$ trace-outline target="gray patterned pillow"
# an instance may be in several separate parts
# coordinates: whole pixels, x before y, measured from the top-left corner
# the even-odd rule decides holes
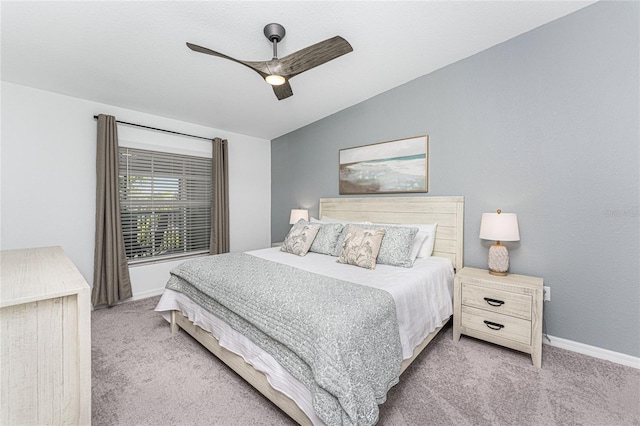
[[[286,237],[280,250],[286,252],[302,256],[306,255],[310,248],[319,230],[319,225],[312,225],[301,219],[300,221],[293,225],[293,226]]]
[[[410,268],[412,267],[415,259],[412,256],[412,248],[415,237],[418,232],[418,227],[412,227],[393,226],[383,225],[367,225],[366,228],[373,229],[383,229],[385,232],[377,259],[377,263]]]
[[[326,224],[319,224],[320,228],[311,246],[309,251],[323,254],[332,255],[335,251],[335,247],[344,225],[340,223],[328,223]]]
[[[347,226],[351,223],[347,222],[335,222],[343,224],[343,228],[337,239],[333,253],[329,253],[330,255],[335,256],[340,256],[342,248],[344,244],[345,239],[347,230]],[[358,226],[367,225],[362,227],[366,227],[372,224],[371,222],[350,222]],[[327,217],[323,216],[323,218],[324,219]],[[332,220],[336,221],[333,218]]]
[[[344,243],[342,247],[340,255],[337,261],[340,263],[349,264],[373,270],[376,265],[376,260],[385,232],[383,229],[368,229],[362,228],[349,224],[346,228]]]

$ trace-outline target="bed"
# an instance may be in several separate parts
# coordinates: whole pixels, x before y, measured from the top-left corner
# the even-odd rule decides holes
[[[463,223],[464,197],[406,197],[328,198],[320,199],[319,216],[349,222],[401,225],[437,224],[432,257],[417,260],[412,268],[376,264],[375,277],[380,280],[377,285],[372,273],[356,266],[336,264],[336,257],[311,252],[302,257],[282,252],[277,248],[252,251],[245,254],[234,254],[242,261],[261,262],[266,275],[278,276],[280,268],[294,268],[294,273],[307,278],[320,274],[342,281],[367,285],[358,287],[386,288],[381,293],[391,293],[397,310],[398,344],[402,358],[398,375],[403,372],[437,334],[450,318],[453,270],[461,268],[463,263]],[[233,319],[215,315],[205,309],[199,293],[185,294],[174,287],[166,289],[156,309],[170,321],[171,331],[175,333],[180,327],[191,335],[299,424],[323,424],[323,417],[314,412],[313,403],[317,395],[310,392],[308,384],[284,360],[280,361],[255,344],[256,338],[244,336],[236,326]],[[385,280],[410,282],[416,274],[440,282],[438,294],[430,297],[440,302],[429,302],[431,306],[425,309],[425,322],[414,321],[402,306],[415,302],[416,297],[395,295],[394,291],[385,287]],[[379,337],[373,336],[370,340],[381,347],[389,346],[386,341],[377,343]],[[398,379],[384,383],[390,388]],[[422,311],[413,306],[407,311]],[[389,370],[381,367],[381,372]]]

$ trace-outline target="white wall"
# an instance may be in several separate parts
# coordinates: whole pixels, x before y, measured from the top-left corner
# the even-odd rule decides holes
[[[231,251],[243,251],[270,246],[270,206],[271,190],[270,141],[192,124],[9,83],[1,82],[0,195],[0,246],[1,250],[61,245],[88,282],[92,285],[94,244],[96,121],[92,116],[102,113],[113,115],[120,120],[201,136],[229,139],[230,245]],[[210,157],[211,149],[209,142],[119,124],[118,133],[123,144],[141,143],[158,145],[164,149],[207,153]],[[134,298],[140,298],[159,293],[166,283],[169,270],[178,263],[174,261],[130,268]]]

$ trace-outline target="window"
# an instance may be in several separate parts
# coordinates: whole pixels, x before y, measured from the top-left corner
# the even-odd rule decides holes
[[[121,218],[126,252],[130,264],[144,262],[162,260],[182,256],[209,253],[211,221],[211,186],[212,166],[210,158],[119,147],[119,183]]]

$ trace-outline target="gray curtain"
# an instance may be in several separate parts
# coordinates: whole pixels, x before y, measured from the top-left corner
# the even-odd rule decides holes
[[[115,117],[99,114],[97,127],[96,184],[95,248],[94,253],[94,276],[92,294],[92,303],[95,307],[103,305],[113,305],[121,300],[132,297],[131,284],[122,231],[120,213],[118,173],[118,147],[117,126]]]
[[[212,199],[211,224],[210,253],[214,254],[229,253],[229,205],[228,182],[228,141],[218,138],[213,139],[212,168]]]

